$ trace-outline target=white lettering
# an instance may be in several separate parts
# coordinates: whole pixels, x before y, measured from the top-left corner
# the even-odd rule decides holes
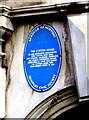
[[[54,48],[48,48],[50,49],[45,49],[31,50],[29,54],[28,55],[27,60],[26,58],[27,62],[31,68],[38,67],[54,66],[56,61],[57,61],[57,59],[59,56],[57,52]]]

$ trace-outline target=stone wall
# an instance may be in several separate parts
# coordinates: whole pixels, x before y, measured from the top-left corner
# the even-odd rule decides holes
[[[3,108],[0,113],[0,117],[13,118],[24,118],[40,103],[51,95],[60,90],[71,85],[75,85],[75,81],[77,80],[79,86],[79,83],[82,87],[82,88],[78,86],[80,96],[86,95],[84,94],[88,92],[87,91],[86,74],[86,73],[89,69],[86,68],[86,56],[87,56],[85,52],[86,51],[87,37],[87,14],[79,14],[76,16],[66,16],[62,18],[58,16],[54,17],[55,16],[49,16],[49,19],[43,18],[34,20],[34,17],[30,19],[24,18],[24,20],[19,20],[13,21],[12,19],[12,22],[14,26],[14,30],[12,29],[13,27],[10,29],[14,32],[7,38],[6,36],[6,41],[4,45],[4,51],[6,54],[3,64],[5,68],[0,68],[0,78],[2,86],[0,86],[0,96],[2,96],[0,99],[0,107]],[[34,26],[44,22],[53,26],[56,30],[57,31],[61,41],[62,47],[62,66],[60,74],[56,83],[55,84],[49,91],[41,93],[34,91],[31,88],[28,84],[24,73],[23,64],[23,54],[25,43],[27,39],[29,33]],[[20,0],[19,2],[16,0],[9,0],[5,1],[5,0],[0,2],[0,5],[6,5],[13,8],[17,7],[25,7],[30,5],[47,4],[51,4],[55,3],[55,4],[59,3],[68,2],[76,2],[73,0],[44,0],[34,0],[34,2],[31,0],[27,0],[25,3],[24,0]],[[4,27],[8,27],[7,23]],[[8,24],[11,26],[12,26],[12,24]],[[79,80],[82,79],[81,81]],[[85,88],[84,86],[85,83]]]
[[[23,7],[31,5],[35,5],[44,4],[51,4],[56,3],[54,4],[60,3],[58,4],[63,3],[76,2],[83,1],[85,0],[18,0],[20,1],[16,0],[1,0],[0,5],[4,5],[15,8],[16,7]],[[86,0],[86,1],[87,1],[88,0]]]
[[[88,42],[87,32],[88,28],[87,21],[88,20],[87,17],[87,13],[83,14],[81,14],[77,16],[72,16],[74,17],[70,16],[69,18],[69,22],[71,37],[72,44],[74,56],[74,58],[76,69],[77,78],[78,82],[77,80],[79,86],[78,87],[79,91],[80,91],[79,93],[81,97],[83,96],[87,96],[88,90],[87,92],[88,88],[88,83],[89,81],[87,81],[87,77],[88,75],[87,70],[88,72],[88,66],[87,68],[88,62],[87,49],[88,45],[87,42],[88,44],[87,40]]]
[[[60,28],[60,32],[58,32],[61,40],[62,46],[62,65],[61,72],[57,81],[53,88],[46,92],[42,93],[36,92],[31,89],[26,80],[23,67],[23,55],[25,43],[26,42],[29,31],[36,25],[40,23],[29,23],[24,25],[24,23],[15,27],[15,28],[14,32],[12,36],[6,44],[6,50],[8,66],[7,75],[8,86],[7,87],[6,103],[7,105],[6,112],[7,118],[16,118],[14,117],[20,118],[18,117],[22,118],[26,116],[30,111],[42,101],[49,96],[59,90],[68,85],[73,84],[71,80],[69,72],[70,72],[70,70],[69,66],[67,66],[65,47],[65,44],[67,44],[66,37],[67,37],[65,32],[65,28],[63,27],[63,23],[58,21],[57,23],[56,21],[54,22],[48,23],[54,26],[54,28],[58,31]]]

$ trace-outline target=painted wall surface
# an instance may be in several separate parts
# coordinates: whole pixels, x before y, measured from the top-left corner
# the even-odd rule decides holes
[[[86,67],[87,65],[86,69],[87,67],[87,72],[88,82],[89,80],[89,51],[88,53],[89,49],[89,39],[88,41],[89,35],[89,13],[87,13],[87,29],[86,34],[87,32],[86,36],[87,44],[86,42],[87,46],[87,58],[86,63],[87,61]],[[89,85],[89,84],[88,83],[88,85]]]
[[[56,3],[54,4],[60,3],[58,4],[62,3],[66,3],[73,2],[85,1],[83,0],[18,0],[20,1],[16,0],[1,0],[0,5],[5,5],[11,7],[22,7],[32,5],[46,4],[51,4]],[[84,0],[87,1],[89,0]]]
[[[87,28],[86,15],[79,15],[77,16],[69,17],[69,22],[70,32],[66,23],[65,24],[61,21],[55,21],[49,22],[57,31],[61,40],[62,48],[62,66],[60,74],[58,79],[55,85],[47,92],[41,93],[33,91],[28,84],[25,77],[23,66],[23,53],[26,40],[29,32],[36,25],[40,23],[28,23],[18,24],[18,26],[14,26],[14,31],[12,35],[6,42],[5,48],[6,56],[6,65],[8,69],[7,68],[6,74],[5,70],[0,69],[0,81],[1,79],[0,84],[3,84],[3,86],[0,86],[0,96],[3,96],[1,97],[0,98],[0,107],[3,108],[0,112],[0,117],[6,116],[8,118],[23,118],[27,116],[30,111],[46,98],[57,91],[62,89],[63,88],[72,84],[74,84],[74,77],[76,76],[74,72],[74,67],[71,62],[72,58],[68,56],[69,52],[72,53],[72,52],[70,48],[70,40],[72,40],[73,52],[74,57],[76,61],[75,65],[79,69],[76,69],[77,77],[77,78],[81,79],[82,78],[86,79],[86,66],[85,62],[86,60],[86,56],[82,56],[84,55],[84,50],[86,50],[86,42],[85,41],[87,37]],[[79,0],[36,0],[32,1],[34,0],[27,0],[25,3],[24,0],[20,0],[19,2],[16,0],[8,0],[6,1],[2,1],[1,0],[0,5],[6,5],[10,7],[22,7],[35,4],[42,4],[42,2],[46,4],[59,3],[77,1]],[[82,94],[83,93],[85,89],[86,92],[87,84],[85,85],[86,87],[85,88],[80,90]],[[81,50],[79,46],[81,43],[82,48]],[[84,85],[84,81],[83,80],[81,83],[81,86],[83,82]],[[6,86],[6,93],[5,92],[5,84]],[[71,32],[71,37],[70,39],[70,34]],[[81,63],[79,62],[80,60],[81,58]],[[4,73],[3,76],[1,73]],[[5,94],[6,95],[6,99],[5,96]],[[81,18],[81,23],[80,21]],[[83,67],[83,72],[82,70]],[[5,104],[6,101],[6,106]]]
[[[69,19],[69,24],[71,36],[72,45],[73,49],[74,56],[74,60],[76,68],[76,73],[78,85],[79,93],[80,97],[85,96],[87,96],[89,93],[87,90],[88,90],[88,88],[89,80],[88,75],[89,77],[88,72],[89,74],[88,69],[89,69],[88,64],[89,64],[88,61],[89,61],[88,58],[88,39],[87,35],[88,29],[88,21],[87,23],[88,19],[87,18],[88,16],[87,12],[86,14],[82,14],[77,16],[72,16],[74,17],[70,16]]]
[[[5,73],[5,69],[0,68],[0,86],[1,84],[0,89],[0,108],[2,108],[0,111],[0,118],[3,118],[5,115],[5,89],[6,83],[5,85],[6,81],[5,82],[6,78],[6,75],[3,73]]]
[[[7,97],[6,101],[7,105],[6,110],[6,114],[7,118],[11,118],[11,117],[15,118],[16,117],[20,118],[21,116],[22,118],[24,117],[35,107],[43,100],[52,94],[61,89],[71,84],[74,84],[74,81],[72,80],[74,76],[73,74],[71,78],[70,71],[70,69],[74,70],[73,66],[70,65],[70,68],[68,65],[68,57],[65,55],[69,52],[65,50],[70,49],[70,48],[68,44],[68,38],[69,40],[68,33],[68,28],[66,31],[66,26],[61,22],[55,21],[55,22],[48,23],[52,25],[57,31],[60,37],[62,45],[62,65],[61,72],[57,81],[53,88],[46,92],[42,93],[36,92],[31,89],[28,84],[26,80],[23,68],[23,56],[24,46],[29,32],[34,26],[38,24],[38,23],[32,25],[30,23],[26,25],[23,24],[16,27],[14,32],[12,36],[8,42],[6,44],[6,51],[7,57],[9,56],[8,62],[9,64],[8,69],[9,67],[7,74],[8,72],[7,78],[8,82],[7,91]],[[86,59],[86,55],[84,58],[84,54],[83,54],[86,48],[85,47],[86,26],[86,15],[83,16],[79,15],[80,16],[70,17],[69,16],[70,21],[69,24],[71,36],[73,50],[74,54],[75,62],[77,76],[78,79],[82,79],[81,83],[78,83],[82,85],[85,84],[85,89],[84,86],[80,87],[81,94],[83,95],[85,94],[87,90],[86,77],[86,65],[85,63]],[[80,43],[82,47],[82,48],[79,47]],[[81,23],[80,25],[80,20],[81,19]],[[11,51],[11,53],[8,52]],[[83,18],[82,20],[81,17]],[[67,38],[67,42],[66,40]],[[80,62],[81,60],[81,64]],[[81,65],[82,63],[82,67]],[[85,82],[84,80],[85,78]]]
[[[23,66],[23,57],[24,47],[29,31],[37,24],[33,24],[21,25],[15,28],[15,30],[11,38],[6,44],[6,53],[8,56],[6,57],[9,57],[8,62],[9,64],[8,68],[9,68],[7,72],[8,75],[7,76],[8,83],[7,90],[7,99],[6,104],[7,102],[6,114],[7,118],[13,118],[17,117],[18,118],[22,118],[26,116],[29,112],[43,100],[52,94],[66,86],[66,85],[71,84],[72,84],[72,82],[70,83],[69,81],[70,77],[69,72],[67,66],[65,52],[65,47],[66,39],[65,41],[66,36],[65,31],[63,25],[63,23],[59,22],[53,22],[51,23],[58,32],[59,35],[61,40],[62,46],[62,66],[60,74],[58,79],[55,85],[49,91],[41,93],[33,91],[29,85],[28,84],[25,77]]]

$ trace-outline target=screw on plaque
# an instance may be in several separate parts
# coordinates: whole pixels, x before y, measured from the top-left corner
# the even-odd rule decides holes
[[[25,57],[24,62],[26,59]]]
[[[44,23],[42,23],[41,26],[44,26]]]
[[[62,57],[62,55],[59,55],[59,57]]]

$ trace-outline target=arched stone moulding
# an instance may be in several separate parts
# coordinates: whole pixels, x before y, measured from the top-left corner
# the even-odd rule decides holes
[[[30,119],[35,118],[40,119],[44,118],[47,119],[56,118],[56,117],[70,109],[74,108],[74,107],[78,106],[78,100],[76,88],[73,84],[73,86],[69,86],[62,89],[63,90],[58,91],[43,101],[36,107],[32,110],[33,111],[29,113],[25,119],[28,119],[26,118]]]

